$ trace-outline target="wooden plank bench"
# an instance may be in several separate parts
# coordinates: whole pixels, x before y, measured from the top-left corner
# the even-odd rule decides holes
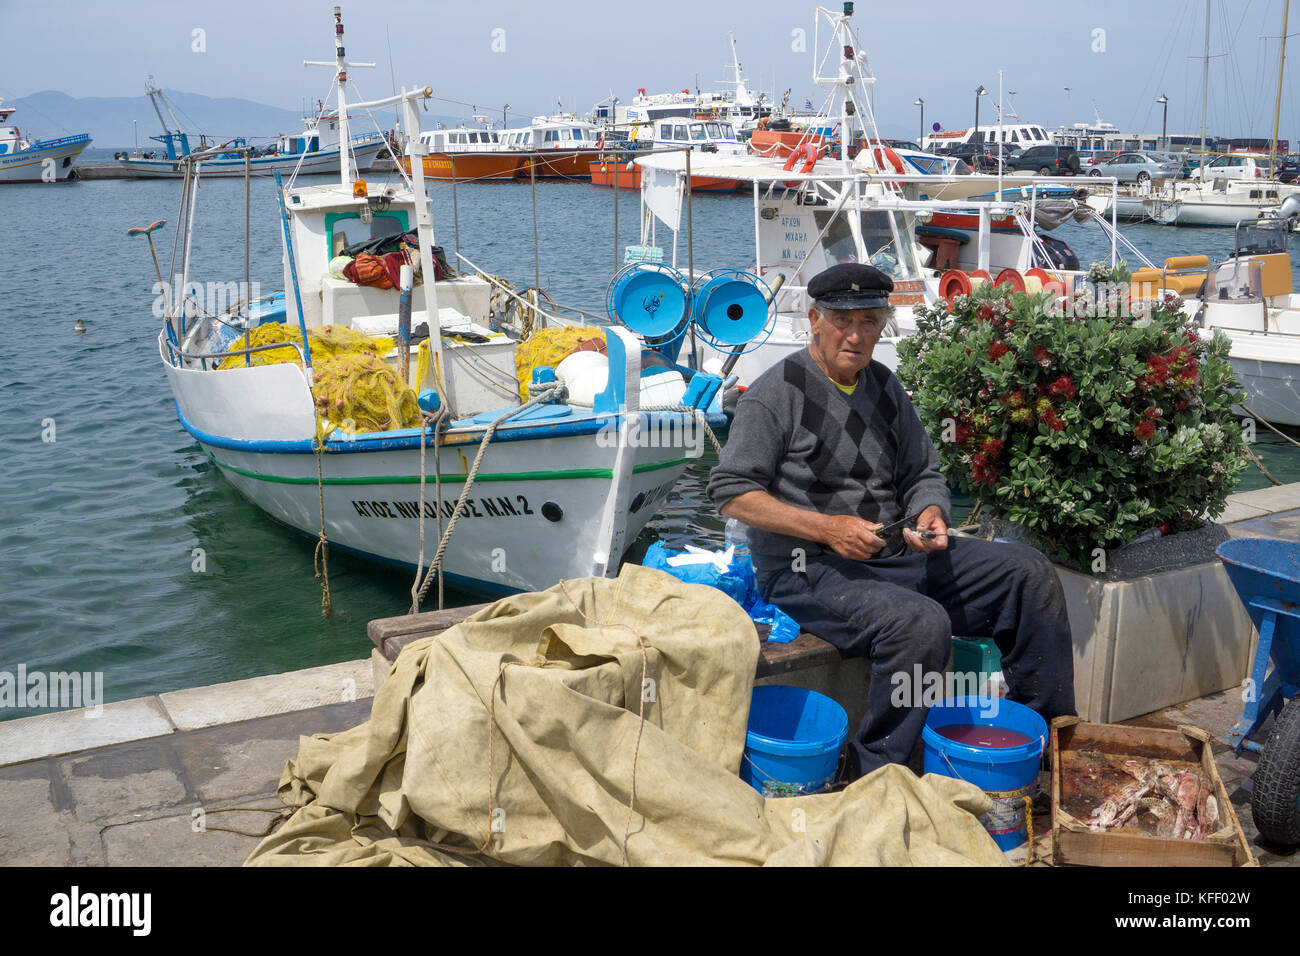
[[[379,654],[388,662],[394,661],[402,649],[412,641],[437,634],[459,623],[472,614],[491,605],[486,603],[373,620],[368,624],[367,633]],[[766,678],[840,662],[848,657],[832,645],[816,636],[801,632],[794,641],[786,644],[769,643],[764,640],[769,629],[764,625],[756,625],[762,643],[756,669],[755,679]]]

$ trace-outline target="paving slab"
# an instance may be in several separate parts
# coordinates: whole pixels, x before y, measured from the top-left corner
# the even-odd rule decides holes
[[[1214,519],[1216,523],[1224,525],[1266,515],[1268,511],[1261,507],[1256,507],[1237,500],[1230,496],[1227,501],[1224,512]]]
[[[1234,537],[1251,536],[1295,540],[1300,539],[1300,510],[1293,510],[1268,514],[1239,521],[1228,526],[1226,530]]]
[[[370,661],[365,659],[274,675],[160,694],[163,706],[177,729],[185,731],[366,698],[373,695],[373,674]]]
[[[12,764],[135,740],[170,734],[176,729],[156,696],[106,704],[97,716],[90,710],[70,710],[0,722],[0,767]]]
[[[283,805],[275,806],[280,801],[264,798],[220,809],[186,806],[174,813],[114,824],[105,828],[101,834],[107,866],[240,866],[272,825],[283,818]]]
[[[88,822],[104,821],[127,814],[146,812],[179,804],[192,797],[178,761],[165,737],[158,741],[143,741],[66,757],[58,761],[58,769],[67,787],[78,819]]]

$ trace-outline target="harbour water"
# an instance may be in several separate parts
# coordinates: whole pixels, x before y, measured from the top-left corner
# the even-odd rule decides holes
[[[127,237],[126,230],[164,217],[169,223],[154,235],[164,273],[170,259],[179,182],[113,180],[5,188],[0,298],[0,670],[102,672],[105,702],[363,657],[369,652],[365,622],[407,610],[411,583],[405,576],[334,552],[329,559],[335,618],[322,620],[312,541],[276,525],[232,491],[179,424],[158,358],[153,265],[145,239]],[[616,263],[612,191],[581,182],[540,181],[536,189],[541,284],[556,300],[600,313]],[[431,187],[438,243],[519,286],[534,284],[533,195],[527,182],[458,185],[456,215],[447,183]],[[240,283],[244,276],[244,186],[240,180],[213,180],[199,189],[192,279]],[[696,270],[745,265],[753,254],[752,203],[748,196],[697,195],[692,203]],[[652,540],[720,546],[723,524],[702,493],[715,457],[710,451],[688,473],[631,550],[636,560]],[[275,182],[255,179],[252,200],[252,278],[264,294],[283,287]],[[1148,225],[1123,230],[1151,259],[1199,251],[1219,258],[1231,250],[1232,230],[1174,229]],[[1278,480],[1300,481],[1300,450],[1261,430],[1256,450]],[[1095,228],[1069,224],[1053,233],[1071,244],[1084,264],[1105,257],[1110,247]],[[638,242],[639,196],[627,190],[619,203],[622,243]],[[1267,479],[1251,468],[1237,490],[1265,487]],[[0,720],[29,716],[34,710],[0,707]],[[449,591],[448,604],[480,600]]]

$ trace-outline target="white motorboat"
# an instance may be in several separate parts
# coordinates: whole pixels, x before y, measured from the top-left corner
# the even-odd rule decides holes
[[[418,573],[446,549],[439,568],[449,583],[486,594],[543,589],[561,579],[615,573],[623,552],[701,449],[702,423],[722,424],[718,378],[665,368],[642,368],[640,343],[623,328],[595,330],[606,342],[605,374],[588,379],[588,403],[566,395],[548,368],[534,369],[529,400],[522,399],[515,366],[520,339],[492,330],[488,313],[490,286],[480,275],[435,280],[432,221],[423,172],[419,105],[433,94],[429,87],[353,106],[357,110],[402,106],[410,178],[370,195],[343,153],[339,183],[285,186],[281,203],[285,292],[214,316],[201,313],[192,299],[170,296],[157,350],[183,425],[234,488],[274,520],[331,546]],[[325,391],[332,361],[312,348],[357,334],[398,336],[396,348],[360,360],[381,363],[379,379],[407,384],[394,395],[418,396],[423,419],[367,432],[334,422]],[[339,252],[395,236],[412,236],[423,281],[412,290],[405,320],[399,291],[358,284],[337,275]],[[182,217],[191,223],[207,159],[199,152],[183,158]],[[170,273],[179,273],[181,289],[190,289],[191,228],[179,230]],[[336,7],[338,106],[343,142],[348,138],[342,22]],[[292,359],[257,365],[259,354],[278,349]],[[424,324],[432,332],[423,343],[412,342],[406,330]],[[654,395],[657,408],[643,407],[642,394]],[[539,327],[554,318],[536,311]]]
[[[0,106],[0,183],[23,183],[64,182],[72,178],[75,160],[91,142],[90,135],[83,133],[54,139],[33,141],[23,136],[18,127],[9,123],[17,108]]]
[[[1280,215],[1238,224],[1233,254],[1220,265],[1207,284],[1201,311],[1203,334],[1210,335],[1219,329],[1233,341],[1229,359],[1245,393],[1248,411],[1268,422],[1300,427],[1300,296],[1293,291],[1293,277],[1288,245],[1288,213],[1300,214],[1300,199],[1292,198],[1285,203]]]

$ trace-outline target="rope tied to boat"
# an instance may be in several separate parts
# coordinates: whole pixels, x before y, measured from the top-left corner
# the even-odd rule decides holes
[[[434,436],[437,534],[440,540],[442,536],[442,513],[443,503],[440,476],[440,452],[442,437],[451,415],[446,407],[441,405],[434,413],[421,411],[423,422],[420,439],[419,544],[416,575],[412,585],[412,604],[408,613],[414,614],[418,611],[421,598],[418,588],[422,575],[425,546],[426,439],[431,425]],[[442,568],[438,569],[438,609],[442,611],[444,595]]]
[[[492,420],[487,426],[473,462],[467,474],[464,486],[450,517],[446,529],[441,532],[438,548],[416,593],[412,610],[417,610],[424,599],[435,577],[441,578],[443,561],[447,547],[459,519],[463,512],[487,449],[498,427],[509,419],[536,405],[552,400],[566,390],[563,384],[555,383],[537,391],[529,401],[507,411]]]
[[[320,526],[313,559],[315,575],[322,583],[322,616],[326,619],[332,618],[332,599],[329,585],[328,568],[328,539],[326,534],[325,511],[323,496],[323,471],[322,460],[324,451],[325,437],[322,420],[318,413],[316,419],[316,434],[313,442],[313,446],[316,463]]]
[[[703,409],[677,404],[679,405],[661,405],[643,406],[640,411],[666,411],[692,414],[698,426],[702,429],[712,445],[716,453],[721,454],[722,448],[721,444],[713,430],[708,424]]]

